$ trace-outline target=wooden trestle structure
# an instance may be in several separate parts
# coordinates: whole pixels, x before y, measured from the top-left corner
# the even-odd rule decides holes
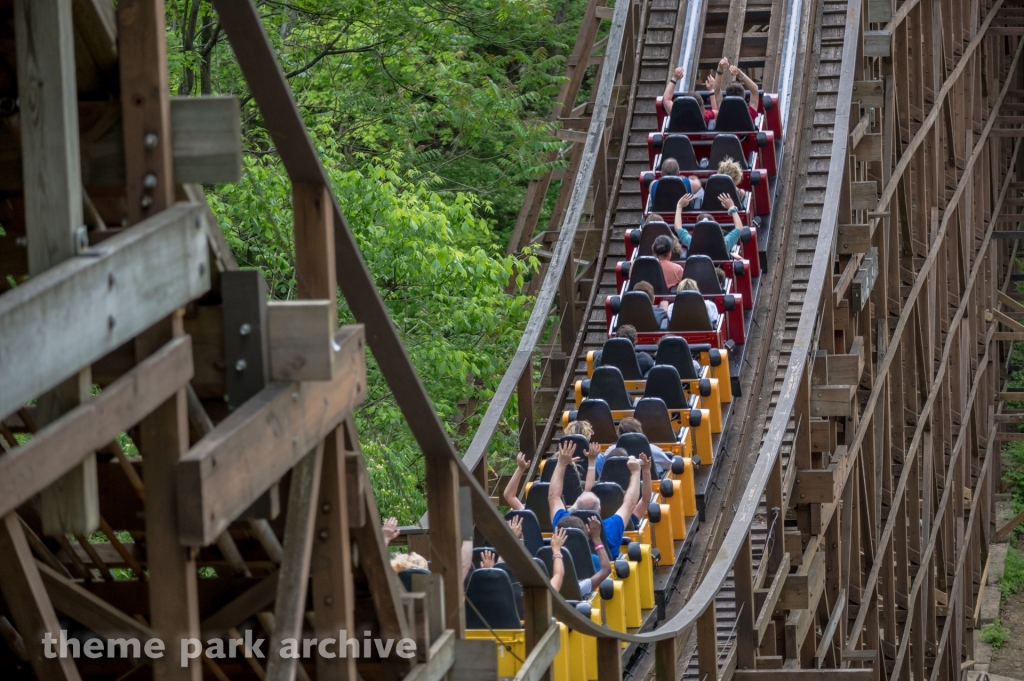
[[[460,545],[469,521],[496,548],[523,584],[527,652],[522,679],[543,679],[559,645],[553,617],[597,639],[600,680],[622,679],[621,642],[652,646],[658,679],[675,679],[692,657],[700,681],[959,679],[971,662],[973,612],[990,534],[1002,426],[1018,419],[1001,413],[1007,343],[1024,339],[1023,304],[1008,290],[1024,206],[1024,116],[1024,6],[1004,0],[813,0],[755,3],[688,0],[594,0],[588,7],[561,101],[575,103],[586,65],[601,65],[589,104],[556,110],[576,148],[550,228],[538,240],[552,248],[537,293],[538,309],[465,461],[453,448],[370,278],[251,0],[212,1],[292,184],[298,301],[270,304],[258,273],[238,270],[199,185],[238,180],[242,153],[235,98],[169,98],[162,0],[91,0],[0,0],[0,594],[0,675],[5,679],[357,679],[482,679],[494,643],[465,640]],[[485,451],[506,407],[518,393],[521,443],[527,452],[545,451],[557,427],[535,416],[535,403],[555,414],[581,356],[615,226],[611,217],[626,164],[638,91],[662,88],[681,49],[687,15],[725,26],[715,46],[735,60],[750,58],[745,41],[763,41],[765,80],[777,84],[780,23],[760,37],[744,32],[755,14],[779,21],[798,12],[786,158],[776,212],[772,294],[759,297],[774,332],[749,354],[761,410],[733,459],[758,456],[715,556],[683,608],[653,631],[615,633],[584,618],[554,592],[493,505]],[[371,347],[425,455],[430,528],[407,531],[406,541],[431,559],[433,573],[405,594],[391,568],[351,413],[366,392],[365,342]],[[292,659],[278,656],[283,638],[335,638],[339,631],[417,641],[417,657]],[[41,639],[71,626],[108,638],[163,639],[167,653],[159,659],[48,658]],[[256,620],[271,645],[267,659],[178,659],[181,639],[244,638],[239,626]],[[512,250],[531,241],[550,176],[531,186]],[[361,325],[337,328],[335,302],[338,287]],[[539,346],[550,308],[560,311],[558,343]],[[142,458],[127,458],[117,439],[127,431]],[[600,21],[611,21],[610,34],[595,45]],[[533,385],[539,349],[544,386]],[[113,579],[112,568],[132,570],[131,579]],[[728,605],[733,626],[715,626]],[[108,544],[87,541],[100,528]]]

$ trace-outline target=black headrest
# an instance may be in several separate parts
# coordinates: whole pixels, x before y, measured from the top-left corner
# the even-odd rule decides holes
[[[577,465],[573,464],[565,468],[563,475],[563,481],[562,496],[567,506],[575,502],[583,491],[583,483],[581,480],[579,469]],[[542,470],[541,482],[550,482],[557,467],[557,456],[552,456],[546,460]]]
[[[594,439],[598,442],[610,443],[614,441],[616,436],[614,422],[609,405],[601,399],[585,399],[581,403],[577,412],[577,420],[589,422],[594,430]]]
[[[668,328],[672,331],[686,332],[693,331],[714,331],[702,295],[696,291],[683,291],[676,294],[671,317]]]
[[[618,484],[623,490],[627,489],[630,477],[630,473],[627,466],[629,458],[628,456],[614,456],[606,458],[604,463],[599,481]]]
[[[466,629],[519,629],[521,625],[516,606],[511,580],[506,572],[498,568],[476,569],[470,578],[466,591]]]
[[[522,524],[523,542],[525,547],[530,555],[535,554],[537,549],[544,545],[541,527],[536,515],[532,510],[526,509],[512,510],[505,514],[505,519],[510,520],[514,517],[518,517],[522,518]]]
[[[724,96],[715,119],[715,132],[751,132],[756,130],[748,108],[748,103],[744,97],[734,96]]]
[[[666,132],[670,133],[705,132],[707,128],[705,124],[702,109],[694,97],[686,95],[674,97]]]
[[[563,435],[559,440],[559,446],[564,442],[572,442],[574,446],[573,459],[582,459],[586,460],[590,444],[586,437],[580,434],[572,434],[570,435]]]
[[[602,519],[610,517],[615,514],[622,505],[624,498],[625,488],[617,482],[609,481],[596,482],[590,491],[597,496],[601,503],[601,515]],[[628,487],[628,475],[625,483]],[[626,458],[624,457],[612,457],[615,458]]]
[[[681,379],[693,380],[698,378],[693,365],[693,360],[690,348],[686,339],[678,336],[667,336],[662,338],[659,344],[656,359],[657,364],[672,366],[676,369]]]
[[[658,398],[643,398],[638,403],[634,412],[634,417],[641,422],[643,430],[649,441],[653,443],[674,443],[677,439],[668,410],[664,402]]]
[[[643,375],[638,362],[635,348],[629,339],[613,337],[605,341],[601,353],[601,365],[614,367],[618,368],[624,380],[642,380]]]
[[[617,367],[603,365],[595,369],[590,382],[589,397],[604,400],[612,410],[630,410],[633,406],[632,401],[627,393],[621,371]]]
[[[698,170],[700,166],[695,154],[692,144],[688,137],[683,134],[673,134],[665,137],[662,144],[661,155],[661,159],[656,170],[660,170],[662,164],[667,159],[675,159],[679,165],[680,171],[687,171]]]
[[[579,588],[579,582],[571,553],[563,546],[561,551],[564,574],[559,592],[566,600],[583,600]],[[545,546],[538,551],[536,557],[544,562],[549,574],[553,574],[553,553],[550,546]]]
[[[656,213],[670,213],[675,211],[677,203],[682,196],[687,193],[687,187],[682,177],[676,176],[663,176],[651,184],[651,199],[649,212]]]
[[[706,253],[688,255],[684,265],[684,278],[691,279],[696,282],[701,293],[705,295],[715,295],[724,293],[711,255]],[[698,223],[702,226],[707,224],[707,231],[712,234],[706,234],[703,227],[700,235],[702,239],[714,243],[712,237],[716,230],[723,249],[725,249],[724,239],[716,223]],[[728,253],[722,260],[729,260]],[[694,237],[698,236],[696,227]]]
[[[548,494],[549,483],[545,482],[536,481],[530,487],[525,500],[525,507],[535,515],[542,532],[551,532],[551,520],[547,496]]]
[[[729,175],[714,174],[707,181],[704,186],[704,198],[702,203],[701,210],[708,212],[724,211],[725,210],[718,198],[720,194],[724,193],[728,194],[733,201],[736,207],[741,208],[743,204],[740,200],[735,184]]]
[[[583,522],[585,526],[589,523],[591,518],[602,520],[601,514],[593,511],[578,509],[570,509],[570,515],[578,518]],[[603,524],[602,523],[601,536],[601,542],[605,548],[606,555],[611,559],[612,555],[608,542]]]
[[[523,588],[517,577],[512,571],[505,561],[501,561],[495,564],[495,569],[502,569],[508,576],[512,585],[518,615],[522,620],[524,612],[524,607]]]
[[[582,530],[570,527],[566,529],[566,539],[564,547],[571,554],[578,579],[588,579],[596,573],[591,557],[591,545],[587,533]]]
[[[638,456],[643,453],[650,457],[651,451],[649,440],[643,433],[621,433],[616,443],[616,447],[620,447],[626,450],[630,456]]]
[[[655,295],[665,295],[669,293],[664,277],[664,273],[659,260],[653,256],[647,255],[641,255],[632,262],[630,267],[628,291],[633,291],[636,285],[642,281],[650,283],[654,290]]]
[[[664,401],[667,408],[674,409],[681,409],[688,406],[680,380],[680,375],[675,367],[663,364],[654,366],[649,373],[645,387],[644,397],[655,397],[660,398]]]
[[[730,158],[738,163],[743,170],[749,170],[748,166],[741,143],[737,136],[732,134],[720,134],[715,136],[712,143],[709,157],[708,168],[716,170],[721,162],[726,158]]]
[[[641,233],[640,242],[638,246],[639,256],[653,256],[653,242],[660,236],[667,236],[672,237],[673,233],[670,227],[664,221],[650,221],[643,226]]]
[[[697,255],[708,256],[710,260],[717,261],[729,260],[731,256],[727,247],[721,227],[717,222],[705,220],[695,224],[692,232],[690,245],[687,252],[688,257]],[[688,275],[683,275],[687,278],[693,278]]]
[[[651,300],[645,292],[634,291],[627,293],[621,297],[618,318],[618,325],[628,324],[634,326],[638,332],[649,332],[658,331],[659,327],[655,317]]]
[[[403,586],[407,592],[413,592],[412,581],[412,575],[417,574],[430,574],[430,571],[422,568],[406,568],[397,573],[400,580]]]

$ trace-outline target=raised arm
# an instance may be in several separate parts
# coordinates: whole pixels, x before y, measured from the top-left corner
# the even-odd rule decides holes
[[[719,201],[729,214],[736,229],[742,229],[744,226],[739,210],[731,198],[726,192],[719,195]]]
[[[603,527],[601,521],[595,517],[590,517],[588,524],[588,533],[599,561],[599,570],[591,579],[592,590],[596,591],[604,580],[610,575],[611,570],[608,553],[602,543],[601,536]]]
[[[711,97],[711,108],[717,113],[719,106],[722,81],[725,70],[729,68],[729,60],[724,56],[719,62],[714,83],[714,88]]]
[[[503,498],[512,510],[521,510],[526,507],[517,497],[518,490],[522,477],[529,466],[529,461],[527,461],[523,452],[519,452],[517,456],[517,469],[512,476],[505,488],[503,494]]]
[[[560,510],[564,510],[565,506],[562,498],[562,494],[565,470],[571,462],[574,445],[571,441],[566,441],[561,443],[559,447],[556,468],[550,480],[548,494],[548,501],[550,518],[554,519],[555,514]]]
[[[759,109],[760,100],[759,89],[756,83],[740,69],[736,66],[733,66],[729,69],[733,76],[742,81],[750,93],[749,105],[756,110],[755,111]]]
[[[671,113],[674,97],[676,85],[683,75],[683,70],[680,66],[674,70],[672,78],[667,82],[665,90],[663,94],[663,107],[667,115]]]
[[[639,518],[643,517],[649,504],[653,494],[653,482],[651,472],[650,458],[642,453],[640,455],[642,487],[640,496],[632,510],[632,514]]]
[[[590,491],[596,481],[596,477],[597,459],[600,454],[600,445],[596,442],[591,442],[588,450],[586,456],[588,460],[588,468],[585,480],[584,491]]]
[[[638,503],[640,495],[641,469],[642,465],[639,459],[634,457],[630,457],[627,463],[631,476],[627,489],[624,496],[624,501],[616,513],[622,520],[624,528],[630,523],[630,517]]]
[[[553,532],[550,545],[552,552],[552,575],[550,581],[552,588],[556,590],[560,590],[564,576],[564,571],[563,558],[561,550],[566,538],[566,532],[565,528],[556,528]]]

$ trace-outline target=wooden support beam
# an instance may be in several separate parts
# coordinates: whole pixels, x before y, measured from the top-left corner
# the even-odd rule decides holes
[[[1000,528],[996,531],[995,540],[996,543],[1004,541],[1022,521],[1024,523],[1024,511],[1021,511]]]
[[[542,645],[549,632],[551,624],[551,593],[545,588],[535,588],[529,587],[523,589],[524,613],[524,623],[526,643],[526,650],[530,655],[537,648]],[[550,665],[538,671],[540,672],[533,678],[539,680],[550,681],[554,678],[549,672]]]
[[[337,312],[335,300],[303,300],[270,302],[267,307],[269,334],[271,379],[277,381],[329,381],[333,379],[335,370],[333,340],[334,331],[337,325]]]
[[[545,632],[535,644],[515,677],[513,681],[540,681],[549,677],[551,665],[560,648],[560,626],[556,623],[551,623]]]
[[[179,508],[180,540],[188,546],[208,546],[254,501],[307,453],[335,429],[366,393],[364,329],[357,325],[343,327],[335,337],[335,379],[329,382],[273,383],[246,402],[193,447],[177,466],[177,489],[182,502]]]
[[[864,55],[868,57],[889,57],[891,54],[891,38],[889,30],[870,30],[864,31]]]
[[[37,568],[55,609],[74,619],[101,637],[109,639],[127,637],[138,638],[142,644],[154,637],[154,632],[147,626],[114,607],[77,583],[67,578],[43,563],[37,561]]]
[[[853,99],[859,102],[861,109],[874,108],[881,108],[884,103],[884,80],[865,80],[863,81],[855,81],[853,88]]]
[[[180,203],[90,249],[89,257],[76,257],[44,272],[0,297],[0,385],[0,414],[7,414],[120,346],[209,289],[210,284],[207,240],[202,226],[206,216],[198,204]]]
[[[846,597],[846,593],[843,589],[837,598],[827,623],[822,632],[820,643],[815,652],[815,666],[820,669],[823,665],[830,650],[833,644],[833,640],[841,618],[845,615]],[[842,642],[840,642],[840,648],[842,648]]]
[[[622,663],[622,651],[620,642],[613,638],[598,638],[597,643],[597,653],[598,681],[619,681],[623,678]]]
[[[825,469],[818,469],[798,470],[793,489],[792,503],[800,504],[832,504],[837,497],[837,489],[839,467],[833,464]]]
[[[413,667],[402,681],[440,681],[444,679],[455,663],[456,657],[456,645],[459,641],[451,630],[445,630],[430,647],[427,661]]]
[[[875,681],[875,671],[871,669],[782,669],[780,670],[736,670],[733,678],[737,681]]]
[[[257,613],[268,608],[273,602],[276,596],[279,572],[275,571],[241,594],[202,621],[201,626],[201,634],[204,639],[220,637],[224,635],[231,629]]]
[[[761,642],[769,625],[772,621],[773,613],[776,608],[789,572],[791,554],[787,550],[768,590],[755,621],[755,628],[758,645]]]
[[[191,337],[185,336],[173,340],[109,386],[95,399],[77,407],[36,433],[27,443],[0,457],[0,516],[12,511],[78,464],[90,453],[116,440],[118,434],[131,428],[185,385],[192,377]]]
[[[676,638],[672,637],[657,641],[655,645],[655,677],[656,681],[676,681],[677,677],[677,670],[679,653]]]
[[[796,574],[787,575],[777,606],[780,610],[810,610],[814,608],[824,588],[825,572],[825,557],[823,552],[816,552],[808,564],[804,563]]]
[[[811,415],[816,416],[848,416],[852,414],[852,402],[857,385],[818,385],[812,387],[810,391],[811,401]]]

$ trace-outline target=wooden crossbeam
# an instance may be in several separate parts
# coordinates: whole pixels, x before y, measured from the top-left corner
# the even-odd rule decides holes
[[[97,398],[77,407],[35,434],[29,442],[0,457],[0,516],[14,510],[75,466],[89,453],[115,440],[118,434],[131,428],[186,384],[192,377],[191,337],[185,336],[174,340],[106,388]]]
[[[276,595],[279,572],[274,572],[238,596],[201,622],[201,632],[204,639],[219,637],[225,635],[228,631],[260,611],[267,609],[273,602]]]
[[[1006,539],[1021,522],[1024,522],[1024,511],[1017,514],[998,530],[995,538],[995,542],[1000,542]]]
[[[767,591],[763,604],[755,622],[755,631],[759,644],[772,620],[773,614],[781,594],[784,583],[789,571],[790,563],[790,553],[786,552],[773,580]]]
[[[177,465],[178,510],[180,538],[183,543],[194,546],[208,546],[254,501],[332,431],[366,394],[365,346],[362,326],[354,325],[342,328],[335,337],[335,365],[337,369],[334,380],[302,383],[272,383],[221,422],[216,429],[197,443]]]
[[[210,284],[207,240],[204,228],[205,215],[200,205],[181,202],[110,239],[84,256],[76,257],[50,269],[0,297],[0,386],[0,413],[5,415],[112,351],[207,290]]]
[[[536,644],[514,678],[514,681],[541,681],[549,671],[552,662],[560,649],[560,626],[556,623],[552,623]]]
[[[446,630],[430,647],[427,662],[415,666],[404,678],[403,681],[438,681],[445,678],[455,661],[455,646],[457,640],[452,630]]]
[[[103,638],[135,637],[143,643],[154,637],[153,630],[114,607],[104,600],[41,562],[37,562],[38,569],[55,609],[69,616]]]

